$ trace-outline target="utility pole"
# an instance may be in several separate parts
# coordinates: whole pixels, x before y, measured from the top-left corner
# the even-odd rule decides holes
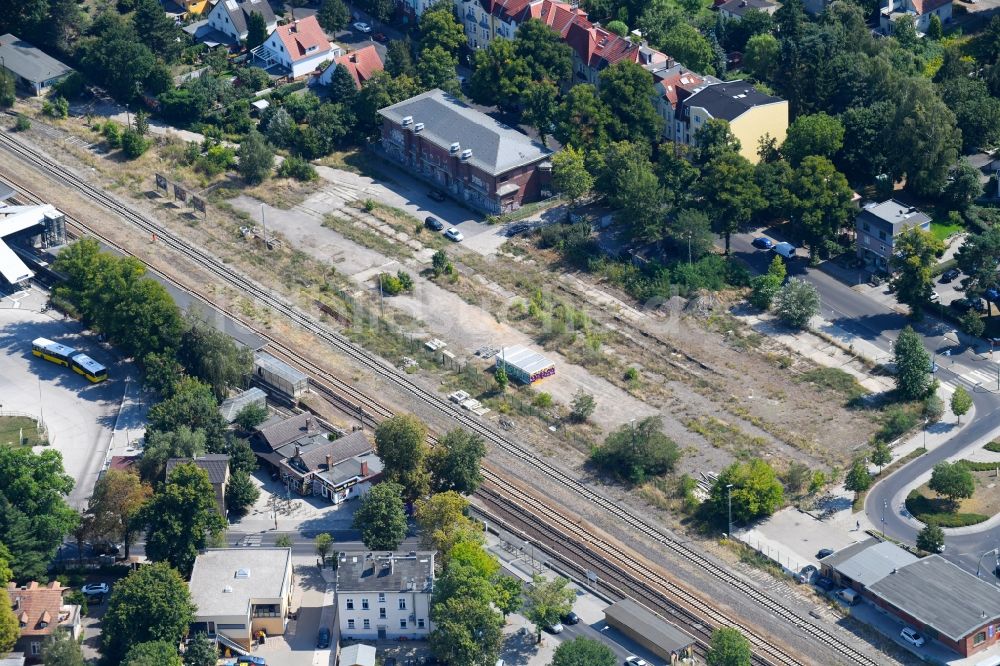
[[[269,244],[267,236],[266,228],[265,215],[265,204],[261,202],[261,218],[263,233],[264,245],[265,243],[265,249],[269,249]]]
[[[728,504],[728,534],[731,539],[732,537],[733,528],[732,519],[732,513],[731,490],[734,484],[727,484]]]
[[[885,514],[887,507],[887,500],[883,499],[883,509],[881,521],[882,523],[882,534],[883,540],[885,537]]]
[[[923,439],[923,449],[926,454],[927,448],[926,439],[927,435],[927,431],[929,420],[926,416],[924,420]]]

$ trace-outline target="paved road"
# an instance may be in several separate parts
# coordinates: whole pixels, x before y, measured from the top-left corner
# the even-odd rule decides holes
[[[922,334],[926,348],[935,356],[949,351],[947,363],[937,356],[940,367],[936,377],[947,390],[962,385],[973,397],[976,412],[974,421],[945,443],[900,469],[874,487],[866,496],[865,513],[874,525],[881,526],[885,507],[885,533],[898,540],[914,543],[919,529],[904,519],[905,506],[896,496],[937,463],[950,457],[984,437],[1000,425],[1000,385],[994,383],[1000,369],[998,354],[991,361],[984,355],[987,347],[974,348],[962,343],[950,324],[929,316],[914,327]],[[821,297],[821,315],[841,328],[876,346],[889,358],[893,344],[901,329],[911,323],[908,318],[879,301],[855,290],[823,271],[810,267],[804,258],[790,263],[788,275],[805,280],[815,285]],[[988,550],[1000,547],[1000,526],[981,533],[947,536],[945,557],[967,570],[975,572],[981,555]],[[732,252],[760,272],[765,272],[774,254],[754,248],[750,242],[756,234],[737,234],[731,238]]]

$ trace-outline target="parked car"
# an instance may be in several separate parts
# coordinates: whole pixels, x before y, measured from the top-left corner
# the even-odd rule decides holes
[[[81,589],[84,594],[89,596],[92,595],[103,595],[109,593],[110,587],[107,583],[92,583],[84,585]]]
[[[383,33],[380,32],[373,35],[373,39],[378,42],[383,43],[387,42],[388,40],[387,36]]]
[[[925,643],[925,639],[914,628],[906,627],[901,630],[901,636],[903,640],[917,647],[922,647]]]
[[[425,226],[429,229],[436,231],[440,231],[444,228],[444,224],[439,220],[431,216],[425,217]]]
[[[320,627],[317,638],[317,649],[326,649],[330,647],[330,636],[331,636],[329,628],[325,627]]]
[[[439,202],[444,202],[446,199],[446,195],[439,190],[434,189],[428,192],[427,196],[433,200]]]
[[[769,238],[763,237],[757,237],[752,240],[753,246],[759,249],[765,250],[769,250],[773,248],[774,244]]]
[[[580,622],[579,616],[575,612],[571,611],[565,615],[563,619],[563,623],[570,625],[574,625]]]
[[[266,658],[256,655],[240,655],[235,662],[238,664],[252,664],[255,666],[267,666]]]
[[[961,273],[960,269],[954,268],[945,271],[941,274],[940,281],[942,283],[949,283],[958,277]]]
[[[560,623],[558,622],[545,628],[549,633],[556,634],[562,633],[565,627]]]
[[[354,29],[359,32],[367,34],[371,32],[372,28],[368,24],[364,22],[358,21],[353,24]]]
[[[974,308],[973,301],[967,298],[958,298],[951,301],[949,307],[963,314]]]
[[[797,574],[796,578],[797,582],[802,583],[808,583],[817,572],[817,568],[813,565],[807,565]]]
[[[445,231],[444,236],[450,240],[456,242],[460,242],[464,240],[463,234],[456,228],[452,227]]]
[[[936,291],[932,291],[930,295],[928,300],[932,303],[939,303],[940,301],[940,296]]]
[[[829,592],[833,590],[836,586],[833,580],[825,576],[818,576],[813,582],[814,585],[820,589],[825,592]]]
[[[649,666],[648,662],[641,658],[633,655],[626,658],[624,662],[624,666]]]
[[[824,548],[817,552],[816,557],[818,559],[822,559],[834,553],[834,550],[828,548]]]

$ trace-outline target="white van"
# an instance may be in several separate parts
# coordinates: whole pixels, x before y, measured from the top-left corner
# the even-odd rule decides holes
[[[845,588],[838,591],[835,595],[849,606],[855,605],[861,600],[857,592],[849,588]]]

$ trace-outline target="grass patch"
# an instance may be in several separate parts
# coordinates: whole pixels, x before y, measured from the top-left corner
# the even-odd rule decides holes
[[[1000,453],[1000,440],[994,440],[994,441],[987,443],[983,448],[989,451],[994,452]]]
[[[732,551],[738,556],[740,562],[769,573],[777,578],[781,578],[786,575],[782,566],[774,561],[743,543],[734,539],[722,539],[720,544]]]
[[[930,233],[937,239],[941,241],[945,240],[950,236],[965,231],[964,226],[951,222],[945,222],[931,221]]]
[[[921,493],[919,489],[912,490],[906,500],[906,509],[920,521],[926,524],[935,524],[941,527],[960,527],[977,524],[987,520],[989,516],[976,513],[961,513],[952,511],[952,503],[944,498],[930,498]]]
[[[489,216],[486,223],[493,224],[501,224],[521,220],[531,216],[541,211],[546,210],[562,203],[562,198],[557,196],[541,201],[525,204],[515,211],[496,216]]]
[[[48,445],[47,439],[39,435],[37,420],[29,417],[15,416],[0,416],[0,445],[11,446],[30,446]]]
[[[822,390],[835,392],[840,394],[849,402],[866,395],[870,392],[860,385],[854,376],[838,368],[826,367],[819,367],[800,374],[798,379],[803,382],[809,383]]]
[[[993,472],[1000,466],[1000,462],[977,462],[966,460],[961,460],[962,464],[968,468],[971,472]],[[995,444],[995,442],[991,442],[991,444]]]
[[[748,435],[739,428],[711,416],[707,416],[688,420],[684,425],[690,430],[701,435],[711,444],[717,448],[732,451],[737,458],[746,459],[759,455],[759,450],[767,445],[767,441],[762,437]]]
[[[346,238],[363,246],[391,256],[402,255],[408,257],[412,256],[412,252],[409,247],[404,244],[395,242],[361,224],[333,215],[325,215],[322,225],[339,233]]]
[[[314,161],[313,165],[325,166],[338,169],[365,176],[385,182],[396,183],[383,169],[383,164],[375,157],[363,149],[354,149],[345,151],[336,151],[325,157]]]

